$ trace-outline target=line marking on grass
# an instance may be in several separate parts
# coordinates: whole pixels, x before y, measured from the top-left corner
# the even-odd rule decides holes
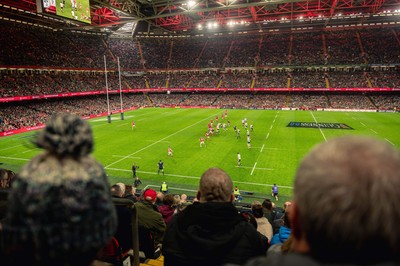
[[[363,122],[360,122],[365,128],[366,126]]]
[[[269,168],[257,168],[246,166],[237,166],[237,165],[234,167],[239,168],[243,168],[254,169],[252,168],[259,170],[265,170],[272,171],[275,169]]]
[[[318,127],[320,131],[320,132],[322,135],[326,143],[327,140],[322,130],[319,125],[318,126]],[[311,110],[310,112],[315,122],[318,124],[318,122],[317,121],[313,113],[312,112]]]
[[[124,126],[130,124],[128,123],[124,123],[115,127],[119,127]]]
[[[238,183],[243,184],[260,186],[269,187],[273,185],[274,184],[270,184],[258,183],[248,182],[232,180],[234,183]],[[200,177],[190,176],[181,175],[173,174],[166,174],[163,176],[169,176],[185,178],[191,179],[195,179],[200,180]],[[114,170],[118,171],[131,172],[131,170],[115,168],[110,168],[107,170]],[[160,175],[156,172],[152,172],[140,171],[136,171],[139,173],[143,173],[153,175]],[[293,187],[289,186],[281,186],[281,185],[278,187],[293,189]],[[158,187],[160,186],[155,186]]]
[[[143,159],[140,157],[136,157],[132,156],[128,158],[137,159]],[[112,155],[112,157],[122,157],[122,158],[126,156],[118,155]]]
[[[160,141],[158,142],[167,143],[171,143],[171,141]],[[144,140],[147,142],[153,142],[157,140],[155,140]]]
[[[17,147],[22,146],[22,144],[18,144],[20,145],[17,145],[10,147],[2,149],[0,149],[0,151],[2,151],[10,149]]]
[[[273,126],[272,124],[270,127],[270,131],[273,127]]]
[[[378,134],[378,132],[374,131],[376,130],[371,129],[370,130],[376,134]]]
[[[250,175],[252,175],[257,164],[257,162],[255,162],[255,163],[252,170]]]
[[[35,148],[36,149],[30,149],[22,152],[23,154],[26,153],[36,150],[39,150]]]
[[[354,120],[358,120],[354,117],[350,117]]]
[[[141,149],[134,152],[104,167],[106,170],[109,167],[126,159],[133,155],[134,155],[142,151],[159,143],[170,137],[171,137],[183,131],[200,123],[206,120],[209,120],[210,118],[215,116],[215,114],[211,116],[210,116],[184,128],[163,138],[146,146]]]
[[[395,146],[395,144],[391,142],[391,141],[386,138],[384,139],[387,141],[394,146]]]
[[[265,145],[264,143],[260,151],[261,153],[263,150]]]
[[[269,136],[269,132],[266,137],[267,140]]]
[[[29,161],[30,159],[21,158],[11,157],[4,156],[0,156],[0,158],[8,159],[15,160]]]

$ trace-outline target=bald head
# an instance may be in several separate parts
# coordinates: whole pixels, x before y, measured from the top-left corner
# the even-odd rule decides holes
[[[297,171],[295,182],[295,214],[292,218],[295,227],[292,231],[296,238],[306,238],[311,253],[319,257],[343,259],[350,257],[356,260],[376,261],[385,258],[389,259],[400,253],[400,228],[397,223],[400,219],[400,212],[396,211],[400,198],[400,152],[386,142],[370,138],[358,136],[348,136],[332,139],[316,147],[304,158]]]
[[[232,193],[233,184],[230,178],[226,172],[219,168],[209,168],[201,177],[200,182],[200,186],[199,191],[197,197],[200,202],[232,202],[234,197]]]

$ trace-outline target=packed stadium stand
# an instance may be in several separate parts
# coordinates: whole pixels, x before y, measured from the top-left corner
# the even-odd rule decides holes
[[[337,109],[379,111],[398,111],[400,107],[399,93],[400,81],[400,29],[396,27],[333,29],[254,33],[247,35],[226,35],[193,36],[189,38],[150,38],[138,35],[133,38],[118,38],[111,34],[88,34],[83,31],[57,31],[31,24],[4,20],[0,20],[0,132],[41,125],[52,112],[59,111],[72,112],[84,117],[89,117],[108,114],[105,94],[110,93],[110,113],[121,112],[119,90],[125,99],[122,110],[154,106],[160,107],[181,105],[263,109],[284,108],[306,110],[324,110]]]

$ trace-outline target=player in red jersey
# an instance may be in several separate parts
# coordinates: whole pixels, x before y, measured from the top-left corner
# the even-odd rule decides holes
[[[171,147],[169,145],[168,150],[168,156],[174,157],[173,156],[173,151]]]
[[[135,124],[134,120],[133,122],[132,120],[131,127],[132,125],[132,130],[136,127]]]
[[[200,142],[200,146],[201,148],[204,144],[205,147],[205,141],[203,136],[201,136],[199,140]]]

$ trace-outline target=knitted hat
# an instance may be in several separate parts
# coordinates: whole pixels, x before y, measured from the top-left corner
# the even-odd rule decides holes
[[[155,201],[157,197],[157,192],[155,190],[151,189],[147,189],[144,193],[143,197],[144,197],[145,200],[150,201]]]
[[[87,122],[71,114],[56,114],[51,117],[43,131],[38,134],[36,141],[37,146],[44,148],[45,152],[35,157],[23,167],[13,183],[8,199],[8,206],[5,220],[3,224],[4,241],[3,248],[11,257],[20,261],[25,255],[30,265],[49,265],[51,261],[65,265],[75,264],[77,259],[81,264],[85,259],[92,260],[97,251],[106,245],[114,234],[117,224],[115,209],[111,199],[110,189],[104,168],[89,154],[93,148],[93,141],[91,129]]]

